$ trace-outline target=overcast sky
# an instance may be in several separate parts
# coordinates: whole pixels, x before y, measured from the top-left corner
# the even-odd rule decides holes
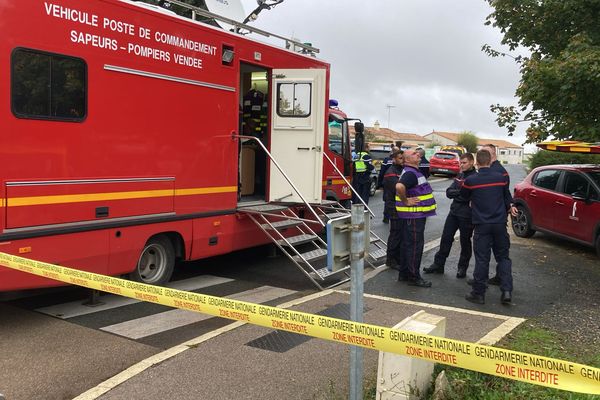
[[[507,137],[507,131],[497,126],[489,105],[497,103],[508,105],[515,104],[514,92],[519,79],[518,66],[509,58],[490,58],[480,50],[484,43],[500,50],[500,30],[484,25],[486,16],[492,12],[485,0],[286,0],[282,4],[261,13],[253,26],[285,36],[293,36],[320,49],[319,57],[331,64],[331,97],[340,101],[340,107],[351,117],[361,118],[366,126],[372,126],[377,119],[383,127],[388,127],[399,132],[426,134],[433,130],[458,132],[473,131],[480,137],[503,139],[519,145],[525,141],[524,131],[520,130],[512,137]],[[256,7],[256,0],[241,0],[247,14]]]

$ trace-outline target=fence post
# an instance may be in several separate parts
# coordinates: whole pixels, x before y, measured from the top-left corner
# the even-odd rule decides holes
[[[365,247],[365,231],[364,233],[365,219],[364,206],[361,204],[354,204],[351,210],[351,244],[350,248],[351,258],[351,281],[350,316],[352,321],[363,323],[363,286]],[[362,400],[363,390],[363,348],[356,346],[350,346],[350,400]]]

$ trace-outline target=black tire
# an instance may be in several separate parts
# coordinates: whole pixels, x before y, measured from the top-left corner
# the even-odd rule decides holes
[[[376,192],[377,188],[377,180],[375,179],[371,179],[370,184],[370,193],[369,191],[370,196],[374,196]]]
[[[531,221],[531,217],[528,211],[524,206],[517,205],[518,213],[516,217],[511,217],[512,224],[513,230],[516,236],[524,238],[528,238],[534,235],[536,231],[532,227]]]
[[[600,234],[596,239],[595,243],[595,247],[598,257],[600,257]]]
[[[130,279],[140,282],[155,285],[161,285],[166,283],[170,280],[173,273],[175,261],[175,254],[172,242],[164,235],[160,235],[152,238],[147,242],[139,257],[135,270],[130,275]]]

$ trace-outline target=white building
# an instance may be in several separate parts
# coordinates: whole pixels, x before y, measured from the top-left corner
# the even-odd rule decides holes
[[[516,145],[507,141],[503,140],[484,138],[479,138],[479,143],[478,148],[487,144],[492,144],[496,147],[497,153],[497,157],[500,163],[505,164],[523,164],[524,149],[522,146]],[[431,140],[432,143],[437,143],[441,145],[456,145],[459,137],[462,133],[444,132],[434,131],[424,136],[424,137]]]

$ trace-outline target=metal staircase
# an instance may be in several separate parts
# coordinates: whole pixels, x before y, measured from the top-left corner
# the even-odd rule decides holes
[[[339,285],[349,280],[350,266],[350,259],[347,266],[335,271],[329,270],[325,263],[327,255],[327,244],[320,234],[322,227],[320,222],[304,218],[300,214],[304,209],[304,204],[263,203],[258,205],[238,206],[238,212],[247,215],[294,264],[321,290]],[[386,255],[386,243],[371,230],[370,235],[370,245],[366,253],[365,264],[374,269],[382,266]],[[326,200],[319,204],[311,204],[312,208],[323,223],[335,218],[349,215],[351,211],[341,206],[338,202]]]

